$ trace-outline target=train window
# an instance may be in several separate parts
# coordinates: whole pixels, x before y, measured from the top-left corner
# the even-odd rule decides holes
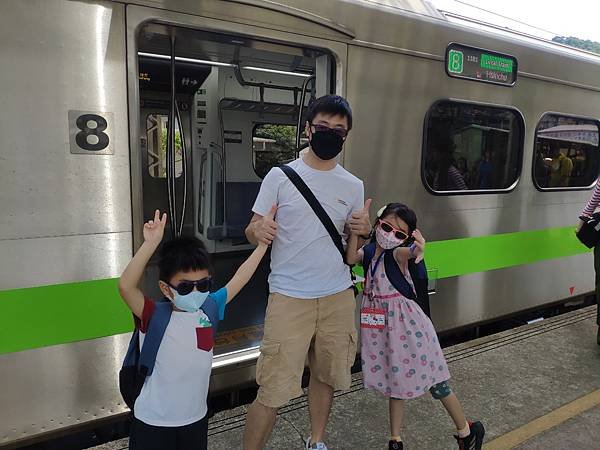
[[[592,119],[576,117],[551,113],[547,113],[542,116],[536,129],[534,148],[533,179],[536,186],[541,190],[552,189],[578,189],[591,187],[598,177],[600,159],[598,154],[599,138],[599,131],[598,122]]]
[[[148,170],[150,175],[154,178],[166,178],[167,165],[166,154],[167,145],[168,115],[162,114],[149,114],[146,118],[146,130],[147,150]],[[182,174],[182,161],[181,134],[177,125],[175,131],[175,172],[177,178]]]
[[[263,179],[272,167],[291,161],[295,158],[296,150],[295,144],[297,127],[294,125],[286,125],[262,123],[254,126],[252,138],[253,166],[256,174]],[[306,141],[301,139],[301,142]]]
[[[437,101],[430,109],[425,121],[424,148],[422,166],[422,176],[427,188],[435,193],[455,194],[482,191],[507,191],[516,185],[521,170],[524,133],[524,122],[522,116],[517,110],[510,108],[469,103],[450,100]]]

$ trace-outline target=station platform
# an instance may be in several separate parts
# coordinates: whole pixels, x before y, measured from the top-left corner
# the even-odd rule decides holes
[[[469,419],[481,420],[487,429],[483,449],[600,449],[600,347],[596,343],[595,305],[552,318],[444,349],[452,376],[451,385],[461,401]],[[327,444],[330,449],[387,449],[388,429],[387,401],[377,393],[363,389],[361,373],[356,373],[350,390],[336,393],[328,429]],[[434,401],[428,394],[406,403],[403,437],[406,449],[444,450],[457,448],[453,437],[454,427],[439,401]],[[310,432],[307,399],[304,395],[281,409],[267,449],[279,450],[304,449],[303,440]],[[209,448],[213,450],[240,449],[246,410],[245,406],[214,415],[209,424]],[[94,448],[106,450],[126,449],[128,440],[124,439]]]

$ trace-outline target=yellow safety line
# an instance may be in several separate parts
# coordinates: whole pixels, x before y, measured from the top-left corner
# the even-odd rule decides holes
[[[482,449],[489,450],[502,450],[511,449],[540,434],[600,404],[600,388],[578,399],[564,405],[555,410],[501,436],[484,445]]]

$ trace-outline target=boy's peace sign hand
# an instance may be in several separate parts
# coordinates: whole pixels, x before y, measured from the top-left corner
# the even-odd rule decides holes
[[[157,209],[155,212],[154,219],[149,221],[144,224],[143,232],[144,240],[150,244],[158,246],[162,240],[167,219],[167,214],[163,213],[162,218],[160,215],[160,211]]]
[[[417,263],[421,262],[424,258],[425,246],[426,242],[424,237],[418,229],[415,229],[411,236],[414,238],[414,244],[415,246],[413,252],[415,256],[415,262]]]

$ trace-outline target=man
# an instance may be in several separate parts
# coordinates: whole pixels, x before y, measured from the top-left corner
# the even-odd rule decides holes
[[[244,439],[244,450],[260,450],[264,447],[274,425],[277,409],[301,394],[301,379],[307,355],[311,373],[308,398],[312,434],[307,441],[307,448],[327,450],[323,440],[335,389],[347,389],[350,384],[350,370],[356,354],[355,302],[349,270],[326,230],[302,195],[279,168],[273,168],[264,179],[253,209],[254,216],[245,232],[250,242],[272,244],[270,292],[264,327],[264,336],[257,368],[258,395],[248,411]],[[338,165],[336,160],[352,126],[352,112],[346,100],[339,96],[329,95],[317,99],[308,109],[306,131],[310,144],[308,152],[301,158],[289,164],[305,182],[319,201],[341,234],[347,222],[351,232],[363,237],[370,233],[369,209],[370,199],[364,204],[363,182]],[[277,223],[267,216],[273,205],[277,205]]]

